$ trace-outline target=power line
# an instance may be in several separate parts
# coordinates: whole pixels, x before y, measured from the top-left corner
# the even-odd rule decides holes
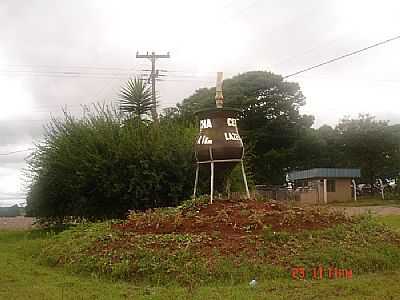
[[[65,78],[100,79],[100,80],[115,79],[125,79],[131,76],[149,76],[144,74],[134,73],[90,73],[62,71],[43,71],[21,70],[0,70],[0,76],[7,76],[11,75],[22,76],[44,77]],[[196,75],[191,75],[191,73],[187,73],[187,75],[181,75],[175,74],[168,75],[172,77],[183,78],[194,78],[192,79],[201,78],[211,78],[210,76]],[[165,76],[167,75],[159,74],[157,76]],[[150,80],[152,75],[150,73]],[[210,74],[213,72],[209,72]]]
[[[22,200],[26,198],[26,195],[22,195],[19,197],[0,197],[0,201],[4,201],[2,202],[13,200]]]
[[[27,149],[14,151],[6,153],[0,153],[0,156],[12,155],[13,154],[24,152],[31,151],[35,149],[33,148],[29,148]]]
[[[66,78],[73,79],[77,78],[86,79],[107,80],[108,79],[122,79],[126,77],[126,75],[114,76],[90,76],[72,75],[52,74],[45,74],[25,73],[16,73],[11,75],[22,76],[42,77],[62,78]],[[0,76],[11,76],[9,75],[5,74],[0,72]]]
[[[83,65],[85,66],[73,65],[41,65],[21,64],[0,64],[1,67],[22,68],[24,67],[45,69],[58,68],[64,68],[69,69],[67,68],[78,69],[83,69],[104,70],[118,70],[129,71],[133,71],[136,69],[126,67],[122,67],[102,66],[91,66]]]
[[[18,70],[0,69],[0,73],[17,73],[15,74],[21,73],[25,73],[37,75],[41,74],[46,75],[52,75],[71,76],[125,76],[133,73],[129,72],[86,72],[70,70],[59,71],[43,70]]]
[[[162,58],[170,58],[170,54],[168,51],[167,54],[159,55],[154,52],[153,51],[150,55],[148,52],[145,54],[139,54],[139,52],[136,53],[136,58],[145,58],[150,59],[150,60],[152,64],[151,73],[149,79],[150,81],[151,79],[152,93],[152,107],[151,112],[153,121],[157,120],[156,99],[156,80],[158,76],[159,78],[159,70],[156,70],[155,65],[157,59]]]
[[[370,49],[390,42],[396,40],[400,38],[400,35],[394,37],[377,43],[361,49],[357,50],[329,60],[306,68],[291,74],[287,75],[283,77],[284,79],[300,74],[319,67],[326,65],[345,58],[362,52]]]
[[[0,64],[0,75],[13,74],[17,75],[20,74],[27,74],[37,76],[66,77],[70,77],[74,78],[79,77],[84,77],[104,79],[112,78],[118,79],[122,77],[136,75],[140,75],[139,71],[146,71],[150,72],[153,70],[147,69],[143,69],[144,67],[137,66],[134,68],[110,67],[70,66],[58,65],[30,65],[28,64],[20,65]],[[206,72],[203,71],[199,72],[195,70],[168,70],[160,69],[159,72],[178,73],[183,73],[188,76],[199,77],[204,77],[205,74],[214,74],[218,71]],[[172,74],[169,76],[183,76],[176,74]],[[89,70],[80,70],[80,68],[88,68]],[[112,70],[120,70],[118,71],[110,71]],[[23,69],[28,68],[30,69]],[[92,71],[97,70],[99,71]]]

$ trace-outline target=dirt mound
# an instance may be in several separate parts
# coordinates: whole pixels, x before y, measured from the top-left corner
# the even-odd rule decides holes
[[[122,224],[115,225],[115,228],[125,231],[129,231],[141,234],[193,233],[218,233],[224,237],[260,234],[266,228],[276,231],[285,231],[294,232],[306,229],[322,229],[340,223],[347,223],[351,221],[342,213],[334,212],[321,208],[306,208],[287,205],[278,202],[270,201],[269,202],[252,200],[232,201],[234,200],[221,200],[216,201],[212,204],[199,204],[189,207],[171,211],[165,210],[156,210],[143,213],[132,213],[129,217],[127,221]]]
[[[185,202],[180,208],[158,209],[151,211],[130,214],[127,220],[119,223],[114,222],[111,229],[109,222],[79,225],[83,227],[64,231],[48,244],[42,255],[43,259],[61,265],[69,265],[81,270],[92,272],[96,274],[110,274],[113,278],[140,280],[144,279],[159,285],[176,281],[185,284],[205,281],[214,283],[220,280],[230,284],[253,278],[273,278],[288,277],[293,267],[299,266],[309,270],[321,265],[329,267],[352,269],[356,272],[369,272],[373,270],[384,270],[400,261],[398,249],[399,235],[376,223],[368,216],[356,218],[347,217],[342,213],[319,207],[297,207],[274,202],[220,200],[210,205],[193,201]]]
[[[351,219],[343,213],[320,207],[298,207],[273,201],[241,200],[220,200],[210,204],[193,203],[177,209],[158,209],[151,211],[130,214],[127,221],[120,224],[116,224],[112,227],[123,236],[118,242],[114,241],[112,245],[108,243],[106,247],[128,248],[137,243],[144,243],[149,238],[149,244],[142,247],[153,249],[168,249],[169,253],[185,248],[200,256],[211,257],[216,249],[221,255],[243,254],[251,258],[255,258],[259,255],[258,250],[264,248],[266,240],[279,240],[286,241],[297,232],[304,230],[313,230],[331,227],[337,224],[350,223]],[[284,255],[291,255],[297,245],[285,246],[275,246],[269,244],[269,258],[277,263]]]

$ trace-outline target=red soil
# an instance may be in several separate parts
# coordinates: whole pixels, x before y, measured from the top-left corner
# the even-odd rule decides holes
[[[318,208],[306,208],[289,206],[276,202],[264,202],[253,200],[239,201],[225,200],[221,200],[213,203],[183,210],[175,214],[165,214],[155,211],[147,212],[143,214],[132,214],[126,223],[115,225],[115,227],[124,231],[134,232],[139,234],[194,233],[207,233],[211,234],[216,232],[225,237],[235,236],[237,235],[260,234],[265,226],[270,226],[272,231],[287,231],[291,232],[300,231],[304,229],[319,229],[329,227],[338,223],[348,222],[348,218],[343,214],[334,213],[324,209]]]
[[[327,209],[315,207],[296,207],[272,201],[264,202],[253,200],[234,201],[230,200],[220,200],[210,204],[200,205],[172,212],[168,212],[156,210],[143,213],[132,213],[124,223],[112,225],[119,232],[121,238],[112,242],[99,245],[105,251],[128,247],[143,235],[152,234],[190,234],[196,237],[189,243],[183,245],[177,240],[171,240],[167,244],[156,238],[146,246],[152,249],[167,249],[170,254],[182,247],[190,250],[204,257],[211,257],[215,250],[222,255],[234,255],[238,257],[243,254],[250,258],[258,257],[257,251],[265,246],[264,234],[276,234],[273,232],[297,232],[307,229],[322,229],[341,223],[348,223],[352,221],[342,213],[330,211]],[[269,243],[268,258],[275,263],[297,251],[298,245],[284,246]]]

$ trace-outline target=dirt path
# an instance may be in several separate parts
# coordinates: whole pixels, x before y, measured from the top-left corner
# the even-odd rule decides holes
[[[34,220],[33,218],[23,217],[0,217],[0,230],[21,230],[28,229],[32,228],[32,225]]]
[[[400,215],[400,207],[382,206],[365,206],[361,207],[336,207],[333,209],[338,210],[343,210],[349,215],[359,215],[364,213],[368,213],[368,211],[375,215],[385,216],[388,215]]]

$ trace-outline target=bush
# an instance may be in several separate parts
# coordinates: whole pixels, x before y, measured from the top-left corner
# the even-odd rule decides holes
[[[52,119],[46,128],[44,141],[37,145],[34,153],[28,161],[28,173],[31,183],[27,199],[27,214],[37,217],[63,220],[67,216],[81,217],[91,219],[123,217],[129,210],[142,210],[154,207],[174,206],[190,196],[194,179],[193,147],[196,131],[194,127],[166,119],[154,124],[136,119],[126,119],[114,109],[97,105],[85,113],[84,118],[78,119],[65,112],[62,119]]]

